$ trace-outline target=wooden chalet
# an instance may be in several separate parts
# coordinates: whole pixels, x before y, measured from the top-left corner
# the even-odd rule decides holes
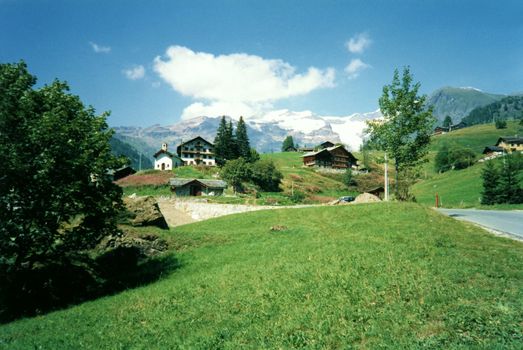
[[[516,151],[523,151],[523,137],[519,137],[515,136],[517,137],[500,137],[496,143],[495,146],[503,148],[508,153]]]
[[[223,192],[227,187],[227,182],[220,180],[205,179],[183,178],[171,178],[169,182],[172,191],[178,196],[200,196],[204,195],[209,196],[218,196],[223,194]]]
[[[354,157],[351,152],[347,151],[343,145],[336,146],[325,148],[315,152],[311,152],[307,153],[302,156],[304,164],[304,166],[313,167],[327,167],[336,169],[340,169],[351,168],[357,166],[357,158]]]
[[[321,143],[318,148],[322,149],[331,148],[329,147],[334,147],[335,145],[335,144],[329,141],[324,141],[326,142]]]

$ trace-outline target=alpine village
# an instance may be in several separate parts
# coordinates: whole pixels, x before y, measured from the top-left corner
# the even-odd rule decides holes
[[[233,1],[96,3],[81,1],[3,1],[1,6],[0,111],[0,349],[523,349],[523,138],[522,3],[506,1],[414,2],[293,2]]]

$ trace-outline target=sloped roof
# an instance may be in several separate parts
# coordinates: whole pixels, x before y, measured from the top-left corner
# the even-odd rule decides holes
[[[177,156],[172,153],[168,151],[161,149],[160,150],[156,152],[153,156],[155,158],[159,155],[163,153],[165,153],[167,156],[172,157],[170,158]]]
[[[210,146],[214,146],[213,143],[210,142],[206,140],[200,136],[196,136],[198,137],[195,137],[187,141],[181,143],[178,147],[183,146],[183,145],[193,141],[199,139],[206,143],[212,145]]]
[[[523,137],[500,137],[497,142],[495,146],[499,145],[501,141],[503,141],[507,143],[523,144]]]
[[[213,188],[226,188],[228,183],[222,180],[205,179],[187,178],[171,178],[169,182],[170,186],[179,187],[181,187],[193,182],[198,182],[202,185],[206,187]]]
[[[501,147],[495,146],[486,146],[484,150],[483,149],[483,154],[485,154],[491,152],[502,152],[505,150]]]

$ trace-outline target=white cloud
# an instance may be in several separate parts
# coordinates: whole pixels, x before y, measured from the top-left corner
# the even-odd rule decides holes
[[[102,46],[97,44],[93,42],[89,42],[90,45],[95,53],[108,53],[111,51],[111,47],[107,46]]]
[[[352,53],[362,54],[360,53],[362,53],[371,45],[372,41],[367,33],[361,33],[357,34],[353,37],[349,39],[349,40],[346,44],[347,49]]]
[[[123,70],[123,74],[129,79],[131,80],[135,80],[142,79],[145,75],[145,70],[144,66],[140,65],[127,69]]]
[[[358,59],[352,59],[349,64],[345,67],[345,72],[349,75],[349,79],[353,79],[359,76],[359,75],[362,70],[372,67],[368,64],[364,63],[361,59],[357,58]]]
[[[297,73],[296,68],[280,59],[265,59],[258,56],[241,53],[216,56],[212,54],[203,52],[195,52],[188,48],[180,46],[172,46],[167,49],[165,57],[156,57],[154,61],[154,69],[162,79],[176,91],[200,101],[188,107],[184,112],[185,118],[199,111],[207,115],[211,113],[226,114],[234,117],[234,111],[245,113],[249,110],[253,114],[262,104],[269,104],[274,101],[300,95],[305,95],[315,90],[334,86],[335,72],[333,68],[322,69],[311,67],[305,72]],[[226,107],[231,109],[228,113]]]

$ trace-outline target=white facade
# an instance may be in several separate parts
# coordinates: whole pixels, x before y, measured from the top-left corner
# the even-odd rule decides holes
[[[154,168],[157,170],[172,170],[173,162],[172,157],[166,154],[167,153],[162,153],[155,159],[155,163]]]
[[[155,162],[154,169],[159,170],[171,170],[175,167],[182,165],[181,159],[172,153],[168,152],[168,147],[167,143],[163,143],[161,150],[160,150],[154,154]]]
[[[214,153],[214,145],[199,136],[193,139],[181,144],[178,148],[178,154],[182,160],[184,165],[195,165],[214,166],[216,165]]]

